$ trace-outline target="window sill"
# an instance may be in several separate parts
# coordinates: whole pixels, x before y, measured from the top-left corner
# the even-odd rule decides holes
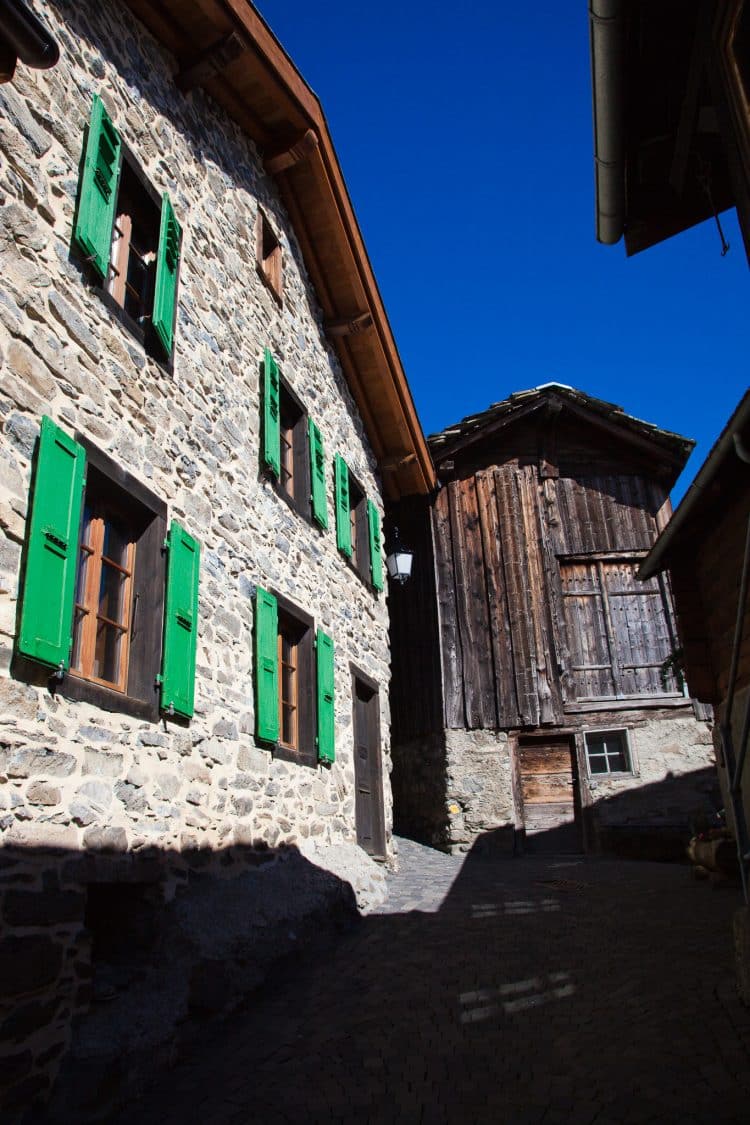
[[[585,700],[564,704],[563,710],[564,714],[572,714],[601,711],[614,711],[663,708],[669,709],[691,707],[693,701],[682,695],[666,695],[664,696],[646,696],[610,697]]]
[[[369,568],[364,572],[352,561],[351,557],[347,556],[345,552],[339,550],[339,556],[343,559],[347,566],[360,580],[367,589],[374,594],[378,592],[372,584],[369,572]]]
[[[272,488],[279,498],[293,511],[307,523],[316,528],[323,530],[317,522],[312,517],[310,504],[305,505],[298,501],[283,489],[274,473],[270,470],[266,470],[266,476]]]
[[[52,695],[58,695],[76,702],[84,702],[110,712],[123,714],[150,722],[158,722],[160,716],[158,695],[155,688],[153,701],[142,700],[88,681],[66,672],[60,681],[55,679],[55,670],[24,657],[16,656],[12,665],[12,674],[14,678],[33,685],[47,688]]]
[[[315,768],[318,764],[317,757],[314,751],[296,751],[277,743],[271,746],[272,754],[273,759],[282,761],[293,764]]]

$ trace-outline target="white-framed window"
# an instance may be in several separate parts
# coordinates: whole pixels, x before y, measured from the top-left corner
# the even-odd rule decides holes
[[[615,774],[630,774],[634,773],[633,762],[627,729],[588,731],[584,733],[587,769],[590,777],[595,778]]]

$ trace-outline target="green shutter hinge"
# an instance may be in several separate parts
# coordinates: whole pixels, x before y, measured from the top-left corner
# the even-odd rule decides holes
[[[162,674],[157,674],[154,679],[155,686],[158,687],[162,685],[164,681],[164,678]]]
[[[167,536],[163,541],[162,547],[162,551],[168,551],[170,546],[169,539]]]

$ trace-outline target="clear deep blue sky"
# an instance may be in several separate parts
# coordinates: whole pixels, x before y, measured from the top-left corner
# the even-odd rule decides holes
[[[629,413],[698,440],[672,498],[680,498],[747,386],[747,329],[750,274],[734,212],[721,217],[732,250],[723,260],[713,220],[628,260],[622,245],[607,248],[595,242],[592,120],[586,0],[447,4],[442,0],[383,0],[369,5],[345,0],[255,0],[260,11],[322,103],[426,435],[519,390],[556,380],[620,405]]]

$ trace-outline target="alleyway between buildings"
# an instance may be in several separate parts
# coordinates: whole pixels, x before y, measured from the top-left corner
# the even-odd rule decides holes
[[[388,903],[340,938],[324,957],[294,965],[244,1012],[214,1030],[121,1120],[142,1125],[346,1122],[351,1123],[554,1123],[666,1122],[683,1124],[750,1121],[750,1013],[738,1004],[732,982],[731,915],[740,901],[740,890],[695,881],[685,866],[571,856],[465,859],[443,855],[402,839],[399,873],[391,878]]]

